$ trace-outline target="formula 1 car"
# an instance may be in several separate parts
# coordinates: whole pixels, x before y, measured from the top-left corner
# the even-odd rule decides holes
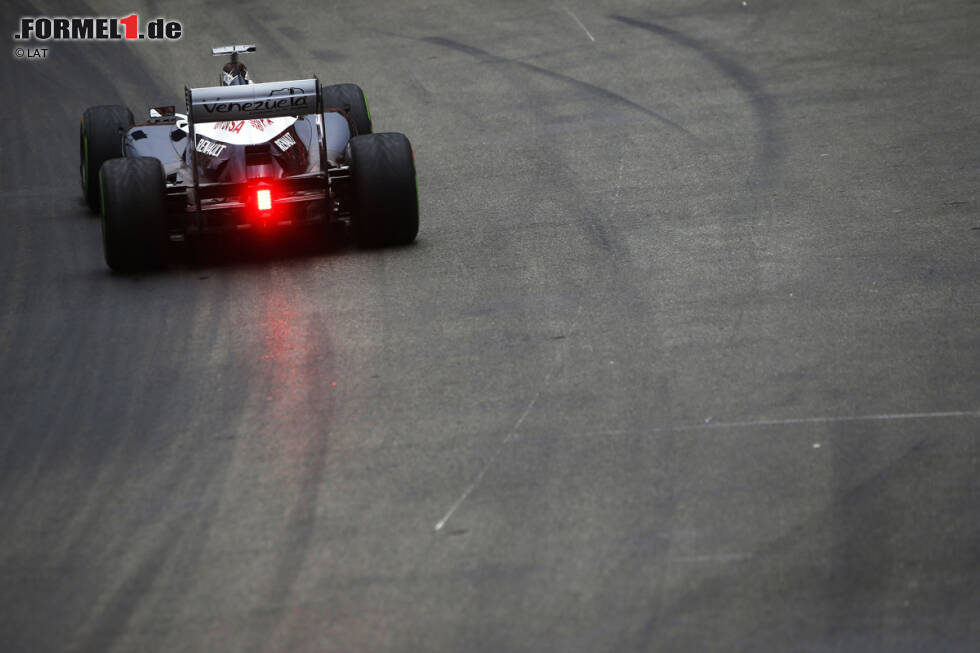
[[[361,246],[410,244],[418,234],[419,218],[414,156],[409,140],[401,133],[373,133],[370,113],[361,88],[353,84],[322,86],[317,78],[253,84],[238,54],[255,51],[254,44],[213,48],[214,56],[231,55],[221,74],[221,86],[185,89],[186,114],[177,113],[174,106],[152,108],[146,121],[134,124],[133,114],[125,106],[96,106],[85,110],[80,127],[81,185],[90,208],[101,212],[105,261],[114,272],[134,272],[165,265],[167,244],[199,234],[277,229],[293,225],[349,224]]]

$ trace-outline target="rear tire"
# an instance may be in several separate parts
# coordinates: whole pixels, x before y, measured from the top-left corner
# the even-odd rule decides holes
[[[123,133],[134,123],[133,114],[127,107],[116,105],[92,106],[84,112],[80,126],[80,173],[83,192],[87,203],[93,211],[100,211],[100,192],[98,176],[102,164],[107,160],[124,156],[123,147]]]
[[[353,121],[357,135],[371,134],[373,127],[370,112],[363,91],[358,85],[348,83],[326,86],[321,89],[322,104],[324,108],[339,108],[346,112]]]
[[[99,176],[101,186],[103,246],[106,263],[114,272],[135,272],[162,267],[165,262],[168,234],[165,207],[165,180],[163,166],[158,159],[148,157],[111,159],[103,164]]]
[[[369,247],[409,244],[415,240],[419,227],[418,197],[413,153],[407,137],[399,133],[384,133],[353,137],[350,141],[348,156],[354,188],[355,204],[353,222],[359,245]]]

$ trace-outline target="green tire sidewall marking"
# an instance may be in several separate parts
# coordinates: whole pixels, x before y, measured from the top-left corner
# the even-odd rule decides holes
[[[369,120],[373,123],[373,118],[372,120],[370,109],[365,95],[364,97],[362,91],[362,96],[364,99],[364,104],[367,115]]]

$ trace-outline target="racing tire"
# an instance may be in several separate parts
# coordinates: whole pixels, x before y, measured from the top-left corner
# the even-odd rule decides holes
[[[350,116],[356,130],[356,135],[364,135],[373,133],[370,111],[362,89],[358,85],[348,83],[326,86],[321,89],[322,104],[324,108],[340,108]]]
[[[102,165],[107,160],[124,156],[123,147],[123,134],[134,122],[133,114],[127,107],[116,105],[102,105],[88,108],[83,114],[80,125],[80,172],[83,194],[90,208],[94,211],[100,211],[100,190],[98,180],[98,175]]]
[[[99,174],[101,191],[103,247],[106,264],[115,272],[127,273],[159,268],[165,263],[168,234],[165,207],[165,180],[163,166],[159,160],[150,157],[112,159],[104,163]]]
[[[399,133],[383,133],[355,137],[350,140],[348,154],[355,195],[353,224],[358,244],[367,247],[378,247],[409,244],[415,240],[419,229],[418,195],[413,151],[407,137]]]

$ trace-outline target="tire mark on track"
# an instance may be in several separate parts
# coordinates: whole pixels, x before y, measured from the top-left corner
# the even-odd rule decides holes
[[[617,292],[602,293],[603,298],[611,298],[622,292],[631,298],[615,304],[624,312],[649,316],[655,314],[644,284],[631,265],[629,247],[613,222],[621,207],[624,181],[629,153],[630,140],[627,136],[623,141],[613,184],[612,205],[599,201],[582,190],[579,178],[572,166],[564,162],[570,153],[549,140],[535,145],[551,161],[554,187],[566,190],[552,200],[567,214],[577,216],[576,225],[598,251],[596,274],[592,277],[595,284],[606,285]],[[499,57],[478,48],[440,37],[427,37],[424,41],[468,54],[486,63],[505,63],[580,87],[601,98],[623,104],[663,121],[700,143],[699,139],[679,125],[648,109],[610,91],[531,64]],[[560,357],[557,367],[551,370],[514,425],[499,443],[472,483],[467,487],[433,529],[438,532],[443,529],[459,508],[480,485],[488,472],[508,445],[520,437],[520,429],[524,420],[537,403],[552,377],[565,363]],[[674,457],[675,439],[671,434],[658,441],[658,458],[670,460]],[[657,329],[653,325],[638,337],[648,343],[651,350],[662,347]],[[566,277],[559,277],[576,289],[572,293],[581,297],[590,291]],[[644,382],[656,383],[663,380],[663,375],[655,371],[643,375]],[[666,501],[668,513],[673,511],[673,497],[657,491],[658,501]],[[521,93],[533,98],[537,93],[526,84],[515,84]],[[546,441],[538,446],[551,447],[555,443]],[[579,303],[578,315],[588,307]],[[568,331],[574,331],[575,319]]]
[[[703,57],[740,88],[749,100],[757,120],[761,134],[756,159],[759,178],[755,183],[763,187],[771,187],[774,181],[773,177],[778,171],[778,163],[785,154],[782,140],[774,128],[773,124],[778,114],[778,110],[775,99],[767,94],[755,73],[723,53],[719,52],[698,40],[681,32],[656,24],[621,15],[610,15],[611,19],[664,38],[676,44],[694,51]]]
[[[105,553],[121,560],[139,539],[156,533],[160,543],[137,553],[133,571],[117,573],[105,582],[105,592],[115,581],[119,586],[95,612],[89,612],[77,651],[107,651],[132,628],[141,627],[133,621],[138,613],[153,613],[154,627],[166,631],[177,615],[177,610],[158,609],[160,605],[170,606],[188,592],[196,577],[192,574],[167,575],[167,592],[148,591],[168,568],[194,569],[205,548],[221,501],[213,489],[222,487],[232,460],[221,447],[213,447],[203,456],[200,449],[180,444],[218,430],[187,424],[181,428],[167,422],[172,403],[153,378],[133,380],[126,405],[144,405],[137,416],[131,410],[113,422],[115,432],[97,432],[97,426],[88,426],[80,435],[85,441],[99,441],[119,452],[110,466],[103,463],[97,481],[88,488],[82,520],[70,544],[64,547],[62,567],[68,571],[90,543],[108,539]],[[177,512],[162,524],[142,519],[139,512],[128,518],[131,531],[106,531],[106,524],[113,521],[109,508],[119,502],[117,494],[132,474],[132,462],[146,459],[148,447],[174,452],[163,458],[167,468],[146,477],[144,494],[127,497],[122,504],[130,513],[135,505],[161,506],[165,513]],[[147,338],[148,342],[184,343],[176,351],[144,346],[135,360],[143,361],[139,369],[162,370],[165,360],[190,360],[195,339],[181,337],[180,332],[189,325],[182,320],[168,320],[157,324],[151,316],[145,322],[158,328],[156,337]],[[192,315],[210,317],[215,303],[199,289]],[[211,398],[199,393],[185,409],[187,415],[203,415]],[[218,348],[220,335],[228,329],[220,327],[210,331],[197,329],[213,350]],[[175,507],[189,501],[196,507],[192,519]],[[105,322],[119,322],[111,310]],[[205,320],[197,319],[189,324],[196,327]],[[145,408],[148,395],[154,410]],[[114,561],[106,569],[117,571]],[[92,420],[88,423],[100,424],[106,420]],[[176,389],[180,377],[169,387]],[[152,329],[142,329],[143,334],[153,333]],[[222,303],[225,295],[217,294]]]
[[[485,62],[512,65],[523,69],[570,85],[588,93],[630,108],[656,120],[689,137],[700,142],[696,136],[681,125],[667,117],[608,89],[548,69],[537,65],[496,55],[476,47],[468,45],[443,37],[424,37],[422,41],[470,55]]]
[[[726,235],[724,239],[726,253],[734,269],[742,270],[746,285],[755,289],[755,296],[763,285],[759,242],[766,238],[774,217],[768,194],[775,188],[786,149],[775,127],[779,115],[776,100],[767,93],[757,74],[732,58],[701,41],[684,33],[658,24],[620,15],[609,15],[611,19],[646,32],[695,53],[706,61],[724,77],[732,82],[741,95],[745,96],[756,124],[756,147],[745,182],[749,195],[745,208],[740,211],[741,200],[731,199],[731,213],[736,216],[743,214],[743,219],[721,218],[719,227]],[[649,647],[655,636],[671,620],[663,615],[672,612],[678,601],[660,589],[650,597],[651,615],[641,629],[636,642],[630,637],[622,648],[632,649]],[[664,587],[671,570],[670,558],[665,551],[652,574],[657,587]],[[665,511],[665,526],[668,533],[667,552],[673,545],[677,502],[673,499]],[[740,331],[745,309],[740,308],[733,323],[730,343]],[[671,442],[675,442],[680,431],[661,431],[670,435]],[[667,491],[674,496],[677,488],[674,481]]]
[[[728,233],[725,239],[728,255],[733,262],[743,261],[740,267],[746,270],[745,278],[758,291],[763,285],[762,263],[760,259],[760,243],[767,235],[776,218],[772,197],[779,178],[786,149],[783,139],[775,128],[779,113],[775,98],[767,93],[757,74],[729,56],[701,41],[682,32],[657,24],[622,15],[609,15],[611,19],[662,38],[696,53],[707,61],[725,77],[732,80],[741,93],[747,97],[757,125],[757,147],[754,157],[754,170],[748,174],[745,182],[751,195],[751,208],[745,207],[752,221],[736,220],[723,220],[720,227]],[[743,324],[746,310],[743,304],[737,308],[728,345],[733,343]],[[747,212],[733,199],[732,213]]]
[[[155,602],[166,603],[159,591],[153,591],[154,585],[168,567],[194,569],[204,551],[219,505],[218,500],[202,501],[204,508],[196,511],[191,519],[178,513],[160,532],[164,534],[150,550],[142,555],[134,570],[122,577],[119,585],[90,622],[89,630],[76,650],[86,653],[108,651],[125,636],[135,617],[141,610],[151,608]],[[185,465],[175,465],[171,477],[161,490],[180,490],[190,495],[203,497],[208,495],[212,487],[220,487],[231,463],[218,457],[211,461],[189,454]],[[179,612],[173,609],[153,609],[154,628],[167,633]],[[172,584],[164,596],[172,596],[174,601],[185,593],[193,580],[193,574],[184,573],[175,582],[173,576],[167,577]],[[194,478],[191,489],[187,488],[188,478]]]

